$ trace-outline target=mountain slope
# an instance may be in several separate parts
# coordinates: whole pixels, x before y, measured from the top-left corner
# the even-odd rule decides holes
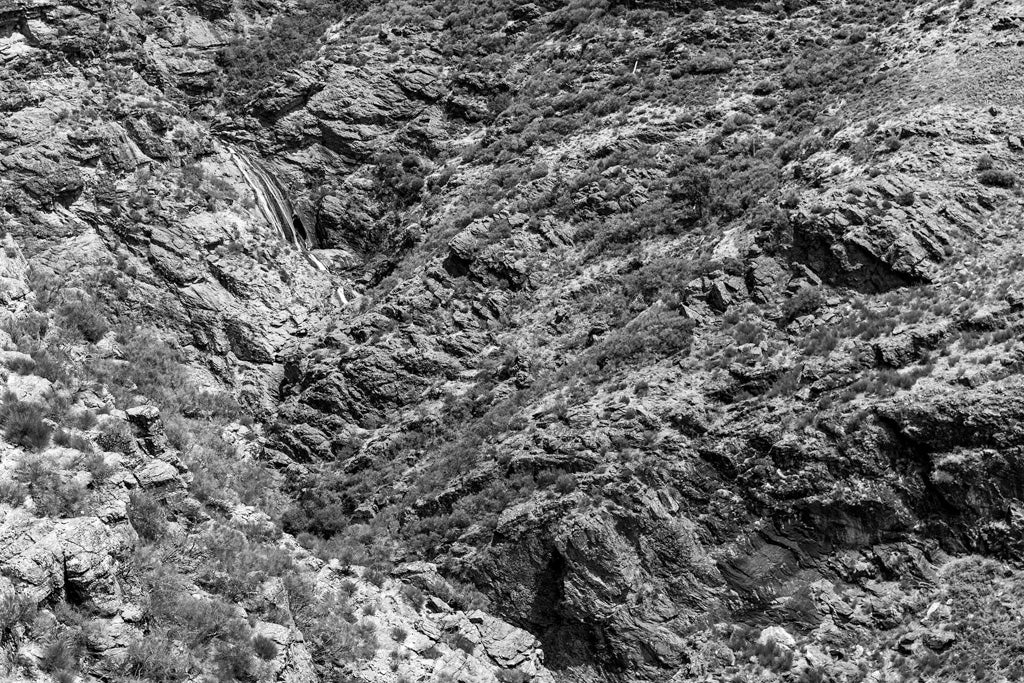
[[[181,680],[204,675],[226,680],[904,680],[1017,675],[1015,566],[1020,552],[1018,183],[1024,140],[1018,101],[1021,14],[1011,2],[940,3],[471,3],[0,3],[3,172],[8,397],[5,402],[6,534],[12,551],[0,567],[10,608],[3,636],[11,674]],[[47,580],[24,568],[31,554],[41,554]],[[88,535],[87,562],[69,539]]]

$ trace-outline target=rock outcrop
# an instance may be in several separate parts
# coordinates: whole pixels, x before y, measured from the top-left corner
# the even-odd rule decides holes
[[[1023,325],[1019,189],[1024,132],[1021,127],[1019,11],[997,0],[932,5],[822,2],[809,7],[716,3],[447,3],[443,8],[351,3],[0,1],[0,304],[0,382],[0,643],[5,677],[41,680],[501,681],[948,680],[968,674],[1020,679],[1018,571],[1024,539],[1019,331]]]

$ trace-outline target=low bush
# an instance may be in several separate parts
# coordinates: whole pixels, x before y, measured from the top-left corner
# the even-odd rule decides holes
[[[362,578],[376,587],[382,587],[386,579],[386,575],[379,569],[371,567],[372,568],[367,569]]]
[[[627,364],[652,363],[679,353],[688,354],[691,346],[695,322],[685,317],[678,311],[659,306],[653,307],[640,315],[621,329],[609,334],[594,351],[594,359],[599,368],[612,368]]]
[[[25,375],[33,374],[37,363],[30,357],[14,357],[8,359],[6,362],[7,367],[16,374]]]
[[[0,594],[0,643],[6,644],[13,637],[13,631],[17,625],[29,623],[36,613],[36,603],[29,598],[12,593],[6,593]]]
[[[793,296],[785,301],[782,307],[782,312],[784,320],[792,320],[803,315],[811,313],[821,306],[823,302],[823,298],[820,289],[816,287],[804,286],[799,289]]]
[[[41,407],[33,403],[23,402],[9,397],[0,408],[0,420],[3,424],[5,438],[10,442],[28,450],[39,450],[48,445],[52,431],[51,426],[44,420],[45,414]]]
[[[32,348],[33,343],[38,342],[46,336],[49,330],[50,321],[46,314],[31,312],[17,317],[8,318],[3,324],[3,328],[11,337],[19,349]]]
[[[254,651],[259,658],[265,661],[269,661],[275,659],[278,654],[278,648],[275,642],[271,639],[262,635],[256,635],[253,639],[252,643]]]
[[[95,412],[88,409],[73,412],[66,418],[66,424],[80,430],[89,430],[96,426],[98,420]]]
[[[256,663],[252,650],[247,644],[236,642],[220,642],[216,648],[213,658],[218,673],[219,681],[242,681],[254,679]]]
[[[411,584],[403,584],[400,590],[402,597],[417,611],[421,610],[425,604],[426,597],[423,591],[417,587]]]
[[[82,436],[59,427],[53,434],[52,439],[55,445],[67,448],[88,452],[92,450],[93,446],[92,442],[88,439]]]
[[[75,466],[89,473],[91,480],[93,486],[100,485],[108,481],[114,472],[114,468],[108,464],[105,457],[99,453],[89,453],[80,457],[75,464]]]
[[[140,640],[129,645],[121,665],[123,673],[145,680],[160,683],[171,683],[184,680],[190,675],[192,668],[192,659],[188,652],[174,643],[165,632],[149,633]]]
[[[115,419],[108,419],[103,423],[95,440],[97,445],[104,451],[126,454],[134,453],[135,441],[130,428],[125,422]]]
[[[167,521],[165,509],[154,497],[143,491],[138,491],[130,495],[128,510],[128,516],[129,522],[143,540],[151,543],[161,540],[165,534]]]
[[[79,633],[68,632],[60,634],[51,642],[44,647],[39,667],[44,671],[53,674],[64,672],[74,672],[78,669],[85,650]]]
[[[250,540],[243,532],[224,526],[212,528],[201,538],[205,555],[203,563],[198,569],[198,583],[208,590],[236,602],[254,595],[270,576],[283,576],[293,568],[292,556],[274,542],[267,543]]]
[[[1005,170],[997,169],[988,169],[981,171],[978,175],[978,180],[984,185],[1003,188],[1013,188],[1016,184],[1016,178],[1013,173]]]
[[[78,331],[85,340],[91,343],[95,343],[101,340],[110,329],[108,322],[97,309],[97,303],[86,300],[77,300],[64,303],[58,310],[59,316],[67,327]]]
[[[53,464],[39,455],[22,459],[15,472],[16,479],[26,487],[32,498],[37,512],[40,516],[64,518],[76,516],[82,512],[87,492],[75,479],[65,477],[53,468]]]
[[[4,480],[0,482],[0,503],[8,505],[12,507],[18,507],[22,505],[26,496],[28,495],[28,491],[26,487],[20,483],[15,481]]]

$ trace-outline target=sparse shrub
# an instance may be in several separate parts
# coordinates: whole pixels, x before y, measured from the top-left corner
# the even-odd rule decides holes
[[[408,632],[403,627],[395,625],[391,630],[390,635],[392,639],[399,643],[404,642],[407,636],[408,636]]]
[[[103,423],[95,440],[97,445],[104,451],[131,454],[134,450],[135,440],[127,423],[116,419],[108,419]]]
[[[576,489],[577,485],[576,479],[574,475],[567,473],[562,473],[556,479],[553,487],[556,492],[562,494],[566,494],[570,493]]]
[[[37,611],[35,602],[28,598],[12,592],[0,594],[0,644],[9,642],[15,628],[19,624],[29,623]]]
[[[111,477],[115,469],[108,464],[105,457],[99,453],[89,453],[80,458],[75,466],[82,468],[90,474],[93,485],[97,485],[105,483]]]
[[[689,354],[695,323],[678,312],[664,307],[652,307],[621,329],[611,334],[596,348],[594,359],[600,369],[606,366],[613,367],[624,364],[639,364],[653,362],[678,353]]]
[[[86,493],[82,486],[73,479],[66,478],[54,469],[52,464],[40,456],[32,456],[24,459],[19,463],[15,473],[16,478],[27,487],[39,515],[50,517],[71,517],[81,513]]]
[[[254,651],[259,658],[265,661],[270,661],[276,658],[278,654],[278,648],[275,642],[271,639],[262,635],[256,635],[253,639],[252,643]]]
[[[89,430],[96,426],[98,420],[95,412],[88,409],[76,411],[69,416],[67,420],[67,424],[80,430]]]
[[[782,307],[782,311],[784,319],[791,320],[814,311],[822,305],[823,299],[819,288],[815,287],[805,286],[799,289],[792,297],[785,301]]]
[[[13,357],[6,360],[6,365],[11,371],[21,375],[26,375],[34,373],[36,362],[30,357]]]
[[[176,646],[165,632],[149,633],[140,640],[130,644],[121,665],[125,674],[160,683],[171,683],[184,680],[191,673],[191,658],[189,653]]]
[[[1014,174],[1009,171],[998,169],[989,169],[980,172],[978,176],[979,182],[988,186],[1004,188],[1011,188],[1015,186],[1016,180]]]
[[[379,587],[383,586],[387,576],[380,570],[374,567],[371,567],[366,570],[363,576],[363,579],[375,586]]]
[[[0,420],[4,425],[4,434],[6,439],[12,443],[28,450],[40,450],[49,443],[52,429],[48,423],[44,421],[44,412],[41,407],[33,403],[24,402],[9,397],[0,408]]]
[[[40,662],[40,668],[44,671],[51,673],[62,672],[73,672],[77,670],[81,659],[84,653],[84,647],[77,633],[63,633],[45,647]]]
[[[163,507],[154,497],[143,491],[138,491],[130,495],[128,510],[129,522],[143,540],[150,542],[155,542],[163,538],[166,528],[166,513]]]
[[[253,676],[255,665],[255,661],[249,648],[241,643],[227,641],[219,643],[213,659],[218,671],[220,681],[250,680]]]
[[[93,446],[90,440],[82,436],[59,427],[53,434],[53,443],[58,446],[88,452],[92,451]]]
[[[67,326],[78,331],[85,340],[91,343],[97,343],[111,329],[105,318],[98,312],[96,302],[84,300],[76,300],[64,303],[59,309],[59,315]]]
[[[424,607],[426,597],[422,590],[411,584],[403,584],[400,590],[400,594],[412,607],[418,611]]]
[[[25,498],[28,494],[28,490],[19,482],[7,480],[0,480],[0,503],[15,507],[21,506]]]

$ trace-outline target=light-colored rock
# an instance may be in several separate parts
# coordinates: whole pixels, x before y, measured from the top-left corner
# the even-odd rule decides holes
[[[53,390],[53,385],[48,379],[34,375],[26,375],[12,374],[7,377],[6,384],[6,390],[19,400],[30,403],[45,404]]]

